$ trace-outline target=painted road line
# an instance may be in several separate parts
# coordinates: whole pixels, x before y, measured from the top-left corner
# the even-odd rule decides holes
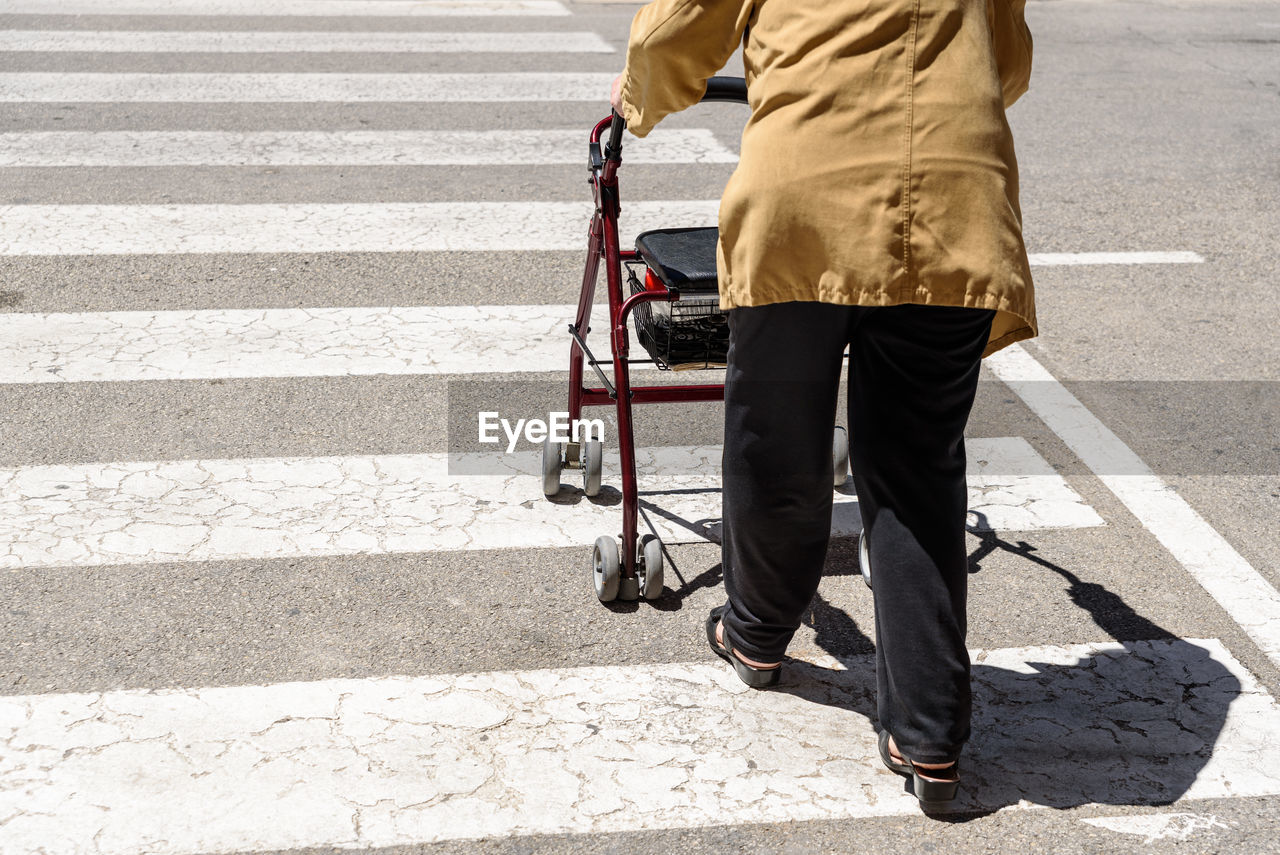
[[[42,132],[0,134],[0,167],[291,166],[381,166],[522,164],[585,164],[587,135],[582,129],[556,129],[552,130],[484,131],[203,132],[199,131]],[[710,129],[654,130],[646,139],[627,148],[627,163],[735,163],[738,157],[716,139]]]
[[[1174,264],[1203,263],[1205,259],[1196,252],[1181,251],[1179,252],[1099,252],[1077,253],[1036,253],[1029,256],[1032,265],[1047,266],[1116,265]]]
[[[1143,837],[1142,843],[1148,846],[1160,840],[1170,840],[1184,841],[1199,834],[1220,829],[1228,830],[1232,827],[1214,815],[1202,815],[1186,812],[1135,815],[1130,814],[1110,817],[1091,817],[1081,819],[1083,823],[1117,833]]]
[[[169,31],[52,31],[0,30],[0,51],[27,52],[144,53],[171,52],[248,53],[290,52],[447,53],[465,52],[496,53],[613,53],[615,49],[594,32],[494,32],[347,32]]]
[[[593,204],[588,199],[580,202],[477,202],[329,204],[174,205],[170,206],[28,205],[0,207],[0,255],[182,253],[252,253],[585,250]],[[718,201],[628,202],[622,212],[623,243],[630,246],[639,231],[658,227],[716,225]]]
[[[343,308],[34,314],[0,313],[0,383],[37,383],[377,375],[424,375],[527,372],[562,372],[567,370],[570,339],[566,331],[576,312],[575,306],[461,306],[392,308]],[[607,331],[607,306],[596,306],[591,329]]]
[[[65,15],[155,15],[238,16],[346,16],[357,17],[380,16],[424,17],[451,16],[566,16],[570,14],[567,8],[555,0],[325,0],[321,3],[314,0],[0,0],[0,14]]]
[[[988,366],[1040,417],[1166,548],[1267,655],[1280,666],[1280,594],[1224,538],[1022,347],[1013,346],[985,360]]]
[[[542,497],[538,452],[454,454],[453,471],[490,474],[450,474],[450,461],[444,453],[388,456],[172,461],[42,466],[0,470],[0,568],[280,558],[284,557],[518,548],[584,547],[617,527],[617,503],[583,500],[557,504]],[[1022,530],[1103,525],[1096,513],[1020,438],[972,439],[969,444],[971,521],[976,528]],[[720,511],[719,447],[662,447],[638,451],[642,511],[653,531],[668,543],[703,542],[716,537]],[[837,494],[832,529],[835,536],[853,536],[861,529],[855,497]],[[605,454],[605,485],[618,481],[618,457]],[[563,488],[565,497],[582,496],[575,488]]]
[[[0,814],[0,848],[7,852],[93,852],[97,855],[183,855],[311,848],[370,848],[537,834],[610,834],[648,829],[920,815],[917,801],[878,760],[873,724],[874,658],[787,663],[781,691],[751,692],[719,661],[281,683],[262,686],[147,689],[0,697]],[[1111,643],[974,651],[974,736],[967,751],[959,811],[1111,803],[1146,805],[1280,794],[1280,706],[1218,640]]]
[[[1003,438],[970,438],[966,440],[969,504],[968,527],[976,531],[1027,531],[1045,529],[1081,528],[1105,525],[1101,517],[1067,484],[1065,480],[1023,437]]]
[[[0,255],[75,255],[98,254],[375,252],[444,251],[583,251],[593,205],[583,202],[445,202],[353,204],[134,205],[0,205]],[[644,229],[716,225],[719,200],[681,201],[629,201],[623,205],[620,225],[622,245],[632,245],[636,234]]]
[[[0,102],[14,103],[53,102],[102,103],[163,102],[197,103],[362,102],[407,102],[424,103],[463,102],[599,102],[607,108],[605,96],[615,74],[594,72],[560,73],[508,72],[459,74],[453,73],[110,73],[0,73]]]

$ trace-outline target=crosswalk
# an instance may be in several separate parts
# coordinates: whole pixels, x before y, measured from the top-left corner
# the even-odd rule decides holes
[[[550,833],[635,831],[744,822],[804,821],[911,815],[919,810],[896,778],[875,772],[874,733],[857,723],[873,708],[874,661],[859,657],[800,664],[787,679],[792,691],[753,694],[722,668],[709,663],[389,678],[187,690],[137,691],[0,699],[0,722],[16,722],[10,743],[23,751],[16,762],[35,810],[6,827],[12,840],[44,840],[60,851],[79,851],[80,841],[94,840],[96,852],[124,855],[141,850],[168,855],[324,846],[351,848]],[[1268,795],[1280,788],[1280,745],[1253,724],[1277,716],[1274,702],[1216,640],[1186,640],[974,651],[976,696],[1026,700],[982,705],[974,716],[984,753],[1007,756],[1044,740],[1071,737],[1122,704],[1138,728],[1160,722],[1187,735],[1171,754],[1148,756],[1132,733],[1101,727],[1098,735],[1128,748],[1124,761],[1099,752],[1091,775],[1063,755],[1047,754],[1031,789],[1013,787],[996,762],[966,771],[982,783],[964,807],[982,810],[1032,799],[1047,807],[1125,797],[1111,781],[1121,773],[1133,799],[1183,789],[1189,799]],[[1192,746],[1218,733],[1223,749],[1199,757]],[[1186,771],[1189,763],[1194,781],[1169,779],[1169,767]],[[1193,685],[1191,703],[1182,703],[1183,685]]]
[[[318,204],[92,205],[25,205],[0,207],[7,228],[0,240],[0,255],[58,255],[331,252],[400,252],[573,250],[585,245],[583,221],[592,214],[589,202],[458,202]],[[716,201],[641,201],[631,203],[621,231],[624,239],[665,222],[688,222],[694,225],[715,225]]]
[[[592,213],[588,202],[460,202],[316,204],[53,205],[0,206],[6,229],[0,237],[0,255],[60,255],[327,252],[410,252],[536,250],[572,250],[584,244],[582,221]],[[645,230],[675,221],[703,227],[716,224],[717,200],[642,200],[629,203],[619,221],[620,237],[625,244]],[[1194,252],[1030,253],[1032,266],[1199,263],[1204,259]]]
[[[164,461],[33,467],[0,472],[0,568],[101,565],[131,561],[204,561],[322,555],[572,546],[589,542],[611,526],[615,508],[587,503],[566,507],[540,500],[540,457],[531,451],[520,454],[446,453],[374,457]],[[975,528],[1025,531],[1096,526],[1104,522],[1022,438],[1005,438],[970,442],[970,512]],[[639,477],[653,488],[642,497],[657,508],[650,527],[667,544],[718,539],[718,494],[720,449],[712,447],[664,447],[642,450],[637,459]],[[853,494],[836,498],[832,530],[837,537],[855,536],[861,528]],[[619,471],[615,454],[605,470]]]
[[[543,301],[484,304],[462,298],[480,277],[516,280],[494,257],[583,251],[590,206],[580,174],[581,201],[510,198],[479,179],[494,161],[534,171],[584,165],[587,127],[569,128],[554,111],[540,127],[493,129],[508,105],[603,104],[613,74],[599,71],[616,42],[573,23],[577,10],[551,0],[0,0],[0,50],[14,55],[0,76],[0,111],[72,104],[103,110],[157,109],[138,127],[0,132],[0,169],[98,173],[146,183],[153,167],[317,169],[447,167],[475,177],[480,194],[450,199],[423,185],[420,200],[228,204],[212,182],[200,204],[46,204],[31,198],[0,205],[0,260],[128,257],[141,270],[163,270],[174,258],[263,256],[282,266],[333,253],[448,255],[460,266],[448,281],[423,281],[418,305],[276,305],[266,267],[257,305],[179,305],[161,288],[139,279],[136,305],[121,310],[46,311],[20,303],[0,316],[0,391],[87,383],[102,397],[128,389],[177,399],[200,383],[351,379],[564,376],[573,282]],[[624,653],[590,667],[469,672],[462,662],[434,662],[420,674],[280,682],[121,688],[0,694],[0,852],[199,853],[384,846],[482,838],[912,815],[917,805],[875,761],[872,657],[798,654],[782,693],[749,693],[716,661],[626,665]],[[63,572],[70,583],[116,567],[158,576],[174,565],[262,568],[266,562],[337,557],[357,569],[381,555],[430,555],[483,574],[495,556],[514,566],[538,550],[562,550],[577,563],[593,539],[616,526],[617,506],[566,486],[560,502],[542,498],[537,451],[458,452],[444,435],[422,436],[420,453],[284,456],[265,445],[253,458],[11,460],[0,468],[0,569],[8,573]],[[1092,804],[1160,805],[1176,800],[1280,795],[1280,706],[1219,638],[1047,644],[1047,637],[973,653],[979,709],[963,810]],[[972,532],[1109,532],[1119,514],[1049,458],[1061,452],[1023,436],[973,437],[968,446]],[[640,449],[642,523],[668,543],[715,563],[719,510],[719,447],[684,445]],[[432,54],[501,56],[500,72],[79,71],[77,56],[295,54],[316,63],[330,55]],[[459,106],[460,126],[369,129],[299,129],[297,119],[263,127],[207,127],[189,117],[208,105],[268,104],[323,114],[337,105]],[[684,122],[631,146],[626,164],[702,166],[728,175],[737,158],[725,132]],[[623,244],[644,228],[714,224],[717,204],[671,183],[630,193],[624,206]],[[1086,248],[1031,256],[1037,267],[1205,263],[1194,250]],[[832,534],[849,539],[860,531],[855,494],[837,492]],[[581,58],[583,72],[539,72],[540,56]],[[1070,753],[1045,753],[1044,742],[1073,743],[1094,762],[1087,774]],[[21,71],[22,58],[62,56],[66,69]],[[1027,754],[1038,762],[1034,776],[1007,774]],[[116,425],[116,429],[164,434],[165,424]],[[583,598],[563,608],[598,615],[600,606]]]
[[[207,16],[408,17],[568,16],[569,10],[556,0],[419,0],[251,0],[54,0],[0,0],[0,13],[11,14],[74,16],[86,15],[139,16]]]
[[[269,74],[247,73],[55,73],[34,72],[0,74],[0,103],[64,102],[149,103],[196,103],[443,102],[490,103],[511,101],[540,102],[596,101],[602,86],[606,89],[614,76],[600,73],[528,72],[501,72],[470,74],[436,73],[283,73]]]
[[[392,32],[358,33],[229,31],[225,32],[151,31],[0,31],[0,50],[34,52],[154,53],[183,52],[233,53],[291,53],[302,52],[389,53],[612,53],[615,49],[594,32],[525,32],[503,33],[441,32]]]
[[[511,163],[524,165],[579,164],[583,161],[583,134],[581,129],[532,129],[516,134],[494,131],[215,132],[211,131],[65,132],[31,132],[0,135],[0,167],[225,166],[355,166],[480,165]],[[705,129],[655,130],[635,152],[628,152],[628,164],[733,163],[737,157]]]

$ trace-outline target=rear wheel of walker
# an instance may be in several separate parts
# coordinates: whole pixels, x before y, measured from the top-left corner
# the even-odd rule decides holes
[[[584,494],[589,497],[594,497],[599,494],[602,482],[602,463],[603,443],[598,440],[587,440],[582,443],[581,450],[582,473]]]
[[[621,576],[621,565],[616,540],[609,536],[602,536],[596,539],[593,549],[592,560],[593,581],[597,598],[602,602],[611,602],[617,598]]]
[[[850,474],[850,455],[848,435],[846,429],[841,426],[836,426],[833,433],[832,452],[834,474],[833,481],[835,487],[842,487],[847,481]]]
[[[552,497],[560,491],[560,476],[564,466],[564,450],[563,445],[549,438],[543,443],[542,454],[542,471],[543,491],[545,496]]]
[[[867,534],[865,529],[860,532],[858,544],[858,557],[859,567],[863,580],[868,588],[872,587],[872,573],[869,554],[869,548]]]
[[[663,555],[662,544],[656,536],[650,534],[640,538],[638,569],[640,594],[647,600],[654,600],[660,598],[663,588]]]

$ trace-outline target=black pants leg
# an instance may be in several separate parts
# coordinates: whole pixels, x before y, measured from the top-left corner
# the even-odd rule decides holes
[[[955,761],[968,738],[971,705],[970,664],[966,646],[967,558],[964,537],[967,496],[963,434],[975,395],[981,357],[994,313],[978,310],[907,305],[868,310],[850,344],[849,405],[852,468],[871,558],[876,624],[878,717],[906,755],[923,764]]]
[[[784,303],[730,311],[731,343],[726,381],[723,563],[728,601],[724,622],[727,641],[748,658],[774,662],[782,656],[816,590],[829,538],[832,491],[830,447],[842,351],[850,344],[850,434],[855,481],[874,566],[880,719],[906,754],[919,762],[947,762],[957,757],[969,730],[969,662],[964,644],[967,571],[963,537],[966,498],[963,433],[976,388],[979,362],[993,315],[987,311],[913,305],[883,308],[844,307],[815,303]]]
[[[729,311],[730,345],[725,382],[725,440],[723,456],[723,500],[722,561],[728,604],[723,620],[726,639],[735,650],[756,661],[780,661],[818,585],[829,539],[832,499],[831,436],[834,424],[842,359],[855,309],[813,302],[789,302]]]

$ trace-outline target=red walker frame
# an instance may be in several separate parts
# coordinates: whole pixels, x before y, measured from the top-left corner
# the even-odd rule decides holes
[[[592,553],[597,595],[603,601],[615,600],[655,599],[662,591],[662,551],[656,538],[639,539],[638,525],[639,507],[632,414],[632,404],[723,401],[724,384],[632,386],[629,374],[630,337],[627,323],[629,314],[643,302],[677,302],[681,295],[675,290],[650,290],[626,296],[623,290],[623,264],[640,260],[637,251],[621,249],[618,231],[620,200],[617,174],[621,159],[621,137],[626,122],[615,113],[595,125],[589,137],[589,165],[595,208],[590,227],[587,258],[575,322],[568,328],[573,341],[570,348],[568,415],[572,424],[581,418],[583,407],[616,405],[621,470],[623,519],[620,549],[611,536],[598,538]],[[586,343],[599,268],[603,260],[606,272],[613,382],[608,380]],[[544,491],[549,490],[553,479],[558,484],[559,470],[565,467],[578,469],[599,464],[599,450],[591,462],[583,443],[571,442],[563,447],[549,443],[544,449]],[[747,104],[745,81],[739,78],[711,78],[702,100]],[[588,358],[602,385],[597,387],[584,386],[584,368]],[[602,152],[601,138],[607,127],[611,131]]]

